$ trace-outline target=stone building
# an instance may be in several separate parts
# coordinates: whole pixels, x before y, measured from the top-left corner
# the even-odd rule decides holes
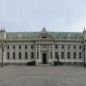
[[[59,60],[59,62],[68,63],[81,63],[85,61],[85,57],[86,51],[85,52],[86,37],[86,33],[85,29],[83,32],[52,32],[46,31],[46,29],[47,28],[43,27],[42,31],[38,32],[6,32],[5,30],[1,29],[0,32],[0,44],[2,40],[4,45],[5,45],[4,50],[3,57],[3,61],[4,63],[15,64],[24,64],[31,61],[36,61],[36,63],[37,65],[42,64],[53,64],[54,61]],[[1,49],[3,48],[0,48],[0,62],[2,62],[2,51]]]

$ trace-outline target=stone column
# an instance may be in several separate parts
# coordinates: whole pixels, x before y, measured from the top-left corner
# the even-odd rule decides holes
[[[48,56],[48,62],[51,62],[51,47],[49,43],[49,47]]]
[[[38,55],[39,55],[39,63],[41,60],[41,48],[39,43]]]

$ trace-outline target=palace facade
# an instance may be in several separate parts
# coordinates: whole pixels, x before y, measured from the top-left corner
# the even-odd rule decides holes
[[[4,63],[15,64],[24,64],[31,61],[35,61],[36,63],[36,65],[43,64],[53,64],[54,61],[59,60],[60,62],[67,63],[81,63],[85,61],[85,56],[86,52],[85,48],[86,40],[86,33],[85,29],[83,32],[52,32],[46,31],[46,29],[47,28],[43,27],[42,31],[38,32],[6,32],[5,30],[1,29],[0,32],[0,43],[2,47],[1,41],[2,42],[3,40],[3,61]],[[2,48],[0,48],[0,62],[2,62]]]

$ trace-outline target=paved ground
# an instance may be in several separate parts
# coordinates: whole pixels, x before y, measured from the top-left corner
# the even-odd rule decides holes
[[[2,69],[1,67],[0,70],[0,86],[86,86],[86,69],[85,69],[82,67],[66,66],[60,66],[56,67],[52,66],[36,66],[32,67],[26,66],[6,66]]]

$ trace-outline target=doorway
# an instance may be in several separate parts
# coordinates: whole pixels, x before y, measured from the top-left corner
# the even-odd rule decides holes
[[[44,64],[48,63],[47,62],[46,53],[43,53],[42,58],[43,65]]]

